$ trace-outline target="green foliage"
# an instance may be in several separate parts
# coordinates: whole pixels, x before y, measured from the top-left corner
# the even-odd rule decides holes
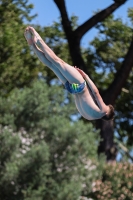
[[[121,94],[117,100],[116,108],[118,112],[116,120],[116,128],[118,129],[119,139],[119,140],[123,142],[125,146],[130,150],[128,151],[132,150],[133,132],[133,114],[132,110],[133,106],[133,91],[132,87],[133,79],[133,70],[131,70],[130,74],[127,80],[124,88],[122,88],[122,90]],[[128,12],[128,15],[131,21],[132,23],[133,21],[133,10],[131,7]],[[129,35],[128,33],[127,36]]]
[[[21,0],[17,1],[13,0],[5,1],[7,0],[2,0],[0,4],[0,11],[1,15],[0,16],[0,49],[0,89],[1,95],[7,95],[13,88],[18,87],[22,87],[29,84],[33,78],[37,76],[38,70],[36,66],[38,66],[38,62],[36,57],[30,54],[29,48],[26,41],[25,41],[23,33],[26,26],[23,21],[30,21],[32,20],[34,16],[29,17],[29,14],[33,6],[32,4],[28,4],[27,1]]]
[[[23,22],[29,23],[35,16],[30,16],[31,9],[33,8],[33,5],[28,3],[28,1],[20,0],[19,1],[11,0],[10,1],[2,0],[0,6],[0,13],[1,11],[0,20],[0,28],[1,26],[0,33],[0,87],[1,95],[8,95],[10,91],[16,87],[22,88],[26,85],[30,84],[33,79],[34,81],[39,71],[43,72],[43,75],[47,78],[48,84],[51,79],[55,77],[55,76],[51,70],[45,68],[42,64],[30,49],[24,37],[24,31],[27,25]],[[42,37],[54,51],[57,55],[63,59],[71,64],[70,57],[68,50],[68,46],[66,41],[65,36],[60,23],[54,22],[53,27],[47,27],[43,28],[39,26],[35,26],[33,25]]]
[[[97,87],[101,90],[101,93],[105,91],[110,85],[114,79],[117,72],[120,68],[130,45],[130,43],[132,36],[132,28],[130,23],[123,23],[122,18],[116,18],[112,15],[106,19],[102,22],[97,25],[96,27],[98,31],[98,36],[94,38],[94,39],[90,44],[90,46],[87,51],[84,49],[84,59],[88,66],[91,66],[88,70],[91,75],[92,79],[96,82]],[[132,148],[133,134],[133,125],[132,121],[133,119],[133,115],[132,111],[133,103],[132,99],[133,95],[132,85],[133,79],[133,71],[131,71],[127,80],[123,88],[122,89],[121,93],[116,101],[115,107],[116,111],[115,124],[115,131],[117,132],[118,138],[123,144],[129,148],[129,152]],[[130,21],[132,21],[133,9],[129,9],[128,13]]]
[[[112,82],[115,76],[115,75],[120,68],[123,61],[128,50],[132,36],[132,28],[126,23],[124,24],[121,18],[116,18],[115,20],[113,15],[111,15],[111,16],[104,20],[103,22],[99,23],[96,27],[98,31],[98,34],[90,44],[92,46],[90,46],[92,50],[89,49],[88,53],[88,57],[90,57],[91,58],[90,63],[91,61],[92,70],[91,68],[92,75],[96,81],[98,86],[100,85],[100,89],[103,90],[107,89]]]
[[[25,21],[29,23],[34,17],[29,15],[33,6],[26,1],[22,0],[1,0],[0,7],[0,76],[0,91],[1,91],[0,104],[0,199],[5,200],[60,200],[64,199],[75,200],[83,199],[86,197],[96,199],[128,199],[132,199],[132,164],[127,164],[105,165],[103,176],[101,175],[103,170],[100,162],[97,158],[97,148],[99,141],[98,133],[96,132],[91,123],[84,123],[77,112],[74,105],[73,100],[59,84],[51,85],[51,80],[57,83],[54,75],[48,68],[44,67],[29,48],[24,38],[23,33],[26,26]],[[84,59],[88,67],[88,71],[97,84],[103,90],[107,88],[113,79],[117,71],[120,67],[129,46],[129,41],[132,35],[132,30],[129,24],[123,24],[122,20],[111,16],[103,22],[98,24],[99,35],[92,42],[88,49],[82,49]],[[132,110],[132,89],[133,75],[132,71],[118,99],[116,104],[117,116],[115,119],[117,133],[120,135],[118,139],[131,149],[133,136],[132,121],[133,117]],[[33,25],[46,42],[54,51],[57,55],[70,64],[72,65],[66,38],[60,22],[54,22],[51,27],[42,27]],[[37,73],[41,71],[46,79],[42,81],[36,81]],[[73,30],[77,29],[77,17],[71,16]],[[133,22],[133,12],[130,8],[128,13],[131,23]]]
[[[14,132],[11,128],[7,127],[3,128],[1,127],[0,135],[1,147],[1,152],[0,157],[1,163],[0,168],[1,166],[0,181],[0,189],[1,187],[0,199],[24,199],[24,196],[28,196],[32,189],[32,195],[37,197],[39,194],[40,196],[39,191],[42,191],[42,185],[46,185],[46,178],[44,178],[50,174],[50,167],[49,158],[48,145],[43,141],[41,141],[39,145],[35,144],[33,145],[29,140],[22,137],[21,132],[18,133],[18,134]],[[38,190],[37,192],[36,188],[37,186]],[[45,190],[45,187],[43,187],[43,190]],[[30,142],[30,145],[28,145],[29,143]]]
[[[129,17],[132,24],[133,24],[133,8],[129,8],[128,11],[128,17]]]
[[[73,105],[72,99],[69,98],[69,103],[64,103],[66,99],[65,91],[59,86],[53,85],[55,86],[48,87],[46,83],[42,81],[35,81],[30,88],[24,88],[23,90],[15,89],[8,98],[1,97],[1,105],[2,111],[0,117],[0,122],[2,126],[0,134],[1,140],[1,148],[2,152],[0,155],[2,161],[1,166],[1,177],[0,181],[1,195],[1,199],[24,199],[50,199],[48,200],[56,199],[60,200],[67,199],[77,200],[81,194],[87,195],[91,190],[91,182],[100,176],[101,168],[97,161],[97,156],[98,134],[93,129],[91,124],[86,125],[81,121],[72,121],[71,116],[76,113],[75,107]],[[11,118],[13,120],[7,120]]]

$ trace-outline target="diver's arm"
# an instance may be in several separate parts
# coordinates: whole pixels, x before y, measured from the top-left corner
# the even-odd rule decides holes
[[[97,103],[101,111],[106,112],[107,108],[107,107],[103,101],[103,100],[101,96],[97,87],[96,86],[86,73],[81,70],[78,68],[76,68],[86,81],[89,87],[92,92]]]

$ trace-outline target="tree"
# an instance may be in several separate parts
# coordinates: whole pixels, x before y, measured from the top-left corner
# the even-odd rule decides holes
[[[132,42],[129,46],[129,41],[131,41],[131,27],[125,25],[119,20],[115,20],[112,18],[106,19],[113,11],[126,2],[127,1],[117,1],[106,9],[96,14],[90,19],[82,25],[78,27],[75,16],[68,20],[64,2],[56,1],[60,9],[65,11],[61,15],[62,17],[62,22],[65,32],[65,35],[62,31],[59,23],[55,22],[51,28],[47,27],[43,28],[35,25],[35,27],[41,35],[45,34],[43,39],[48,41],[48,45],[62,58],[67,62],[79,66],[90,75],[93,80],[97,80],[98,85],[100,85],[99,89],[105,102],[115,104],[116,109],[118,110],[115,122],[115,128],[119,133],[119,138],[122,142],[127,132],[132,131],[132,125],[130,122],[132,119],[132,114],[130,111],[132,108],[132,98],[127,97],[121,93],[124,87],[131,87],[130,81],[132,81],[132,76],[130,72],[132,60],[131,51],[132,53]],[[42,66],[36,57],[30,52],[26,42],[24,42],[23,31],[25,26],[24,23],[24,19],[30,20],[33,18],[28,16],[33,5],[27,5],[27,3],[23,1],[12,1],[8,2],[3,0],[1,6],[0,5],[2,15],[1,16],[1,41],[0,45],[1,53],[0,71],[1,75],[0,81],[1,93],[3,95],[7,95],[9,91],[16,87],[22,88],[25,85],[29,85],[34,78],[35,78],[39,71],[42,71],[48,83],[54,78],[53,73]],[[105,152],[107,156],[107,160],[115,159],[116,155],[116,147],[113,140],[113,133],[114,129],[112,123],[108,123],[97,121],[97,128],[101,128],[101,136],[103,140],[100,144],[98,151],[100,153]],[[96,54],[89,49],[87,51],[80,48],[80,41],[84,33],[96,24],[100,34],[107,38],[107,40],[95,40],[91,43],[96,50]],[[117,45],[118,51],[120,45],[121,50],[126,41],[127,45],[124,48],[124,54],[118,56],[114,54],[114,48],[108,50],[105,45]],[[97,69],[105,69],[105,66],[113,73],[107,74],[112,78],[108,79],[101,74],[97,73]],[[124,105],[126,101],[130,101],[130,108],[128,104],[128,110],[121,110],[121,101]],[[115,56],[115,59],[122,59],[117,62],[110,58],[107,60],[109,54]],[[116,65],[114,71],[111,71],[111,64]],[[132,20],[132,9],[130,9],[129,14],[130,19]],[[108,55],[103,54],[103,49],[107,49]],[[124,42],[119,45],[119,38],[121,37]],[[123,121],[123,114],[129,116]],[[130,133],[128,142],[130,143],[132,134]],[[113,40],[118,41],[111,44],[109,41]],[[126,82],[129,72],[130,74],[128,82]],[[131,61],[130,64],[126,65],[126,61]],[[108,29],[102,32],[100,28]],[[22,4],[24,6],[22,12],[21,8]],[[105,22],[99,22],[105,18]],[[67,37],[66,31],[70,31]],[[122,65],[122,61],[126,58],[126,60]],[[68,45],[70,50],[70,54],[69,56]],[[84,67],[85,66],[91,66],[90,68]],[[66,24],[69,27],[65,29]],[[123,39],[127,37],[128,41]],[[65,55],[62,53],[65,49]],[[120,33],[118,29],[117,26],[120,28]],[[123,31],[123,36],[122,37],[121,31]],[[111,26],[107,26],[109,22]],[[36,66],[40,66],[39,70]],[[9,11],[14,10],[14,13]],[[72,22],[67,24],[65,18],[67,22]],[[128,49],[129,47],[129,53],[127,53]],[[10,20],[11,16],[13,20]],[[124,35],[128,34],[128,37]],[[102,81],[99,81],[100,77]],[[125,58],[126,52],[127,56]],[[72,62],[70,56],[71,54]]]
[[[131,40],[132,36],[132,30],[130,26],[126,23],[124,24],[120,18],[115,19],[113,18],[115,17],[111,16],[103,22],[98,24],[97,28],[98,28],[99,33],[99,37],[96,37],[92,42],[93,48],[96,50],[93,52],[92,59],[93,64],[94,62],[95,69],[97,72],[99,68],[101,70],[95,75],[97,82],[97,84],[101,86],[105,91],[110,89],[108,88],[112,87],[109,85],[112,84],[113,80],[117,78],[118,76],[118,80],[125,76],[125,73],[121,71],[122,75],[118,75],[119,70],[122,70],[121,66],[127,52],[128,48],[130,48],[130,44],[129,41]],[[132,72],[130,72],[128,77],[124,85],[123,87],[122,85],[121,93],[118,93],[118,99],[115,101],[114,96],[116,95],[114,94],[110,97],[110,101],[115,102],[115,106],[115,107],[117,111],[117,115],[115,119],[115,130],[119,136],[118,137],[121,142],[125,143],[124,138],[126,136],[127,136],[127,140],[126,145],[130,146],[129,151],[131,148],[131,143],[130,143],[132,136],[132,125],[130,122],[132,119],[132,112],[131,114],[132,107],[132,89],[130,89],[132,81]],[[129,67],[128,63],[125,67],[128,72],[128,65]],[[129,10],[129,16],[132,11],[133,10]],[[113,83],[115,88],[116,86],[117,88],[117,84]],[[123,117],[121,111],[121,110],[123,110]],[[124,116],[127,120],[123,120]],[[128,103],[127,109],[125,106]],[[100,79],[98,79],[98,76],[100,76]],[[106,138],[108,144],[108,138]],[[120,91],[118,90],[118,88],[116,92]],[[132,20],[132,18],[129,19]],[[130,62],[130,57],[129,60]]]
[[[12,200],[25,199],[23,200],[37,199],[41,200],[46,199],[51,200],[55,199],[59,200],[66,199],[77,200],[81,195],[86,196],[91,190],[92,181],[96,181],[101,173],[101,164],[98,163],[97,156],[98,134],[97,132],[93,133],[93,128],[91,124],[85,125],[83,121],[72,121],[70,117],[77,112],[73,107],[73,103],[69,103],[64,104],[64,97],[66,99],[60,87],[55,85],[50,87],[42,81],[36,81],[31,86],[31,88],[26,88],[22,90],[16,89],[11,92],[9,97],[0,97],[0,110],[3,115],[0,115],[0,124],[2,124],[0,131],[0,161],[0,199],[6,200],[10,199]],[[90,141],[90,145],[88,145],[88,137]]]
[[[62,25],[67,39],[68,41],[70,53],[72,60],[74,66],[78,66],[91,76],[90,72],[85,63],[81,54],[80,45],[81,38],[83,37],[86,32],[99,23],[103,21],[112,13],[122,5],[127,2],[125,1],[127,0],[120,0],[114,1],[114,3],[105,9],[97,13],[81,25],[79,26],[74,30],[73,29],[71,24],[71,20],[68,17],[64,0],[54,0],[54,1],[58,8],[59,9],[62,21]],[[121,93],[122,88],[124,87],[129,76],[133,65],[133,38],[131,37],[130,37],[128,49],[126,49],[123,62],[121,62],[121,65],[117,70],[114,77],[106,89],[104,88],[100,88],[99,86],[99,89],[106,104],[110,104],[115,105],[116,102],[118,98]],[[111,122],[107,122],[99,120],[97,122],[97,127],[101,130],[100,134],[102,139],[102,141],[99,146],[98,151],[99,154],[104,152],[107,156],[107,160],[115,160],[116,156],[117,149],[115,144],[113,140],[114,136],[114,132],[113,123]]]
[[[5,0],[1,0],[0,3],[0,14],[1,12],[0,19],[0,73],[0,91],[1,95],[8,95],[10,91],[16,87],[22,88],[24,85],[28,85],[32,80],[34,78],[37,76],[39,69],[37,68],[38,64],[41,66],[36,57],[32,55],[30,55],[29,47],[27,46],[27,42],[25,41],[23,33],[26,26],[24,22],[30,21],[36,16],[30,16],[29,14],[33,6],[32,4],[28,4],[28,2],[24,0],[8,0],[10,1]]]
[[[121,163],[107,164],[104,171],[103,178],[98,180],[93,184],[94,186],[92,190],[93,191],[92,196],[95,199],[99,200],[106,199],[110,199],[114,200],[118,199],[119,200],[132,199],[133,197],[133,188],[132,186],[133,176],[132,172],[133,168],[132,164],[128,163],[124,162],[126,163]]]
[[[2,94],[9,94],[0,98],[0,195],[0,199],[23,200],[38,199],[59,200],[66,199],[73,200],[90,198],[95,199],[109,199],[113,192],[113,199],[132,198],[132,164],[128,163],[109,164],[105,165],[103,170],[100,162],[101,158],[97,160],[97,150],[99,142],[99,135],[94,126],[81,118],[73,105],[73,100],[61,86],[51,71],[41,65],[37,58],[29,50],[27,44],[22,41],[16,47],[8,34],[15,38],[15,45],[17,42],[17,37],[14,33],[14,29],[18,31],[22,38],[23,30],[21,32],[19,24],[15,22],[22,17],[23,10],[23,6],[25,7],[25,1],[13,1],[7,2],[3,0],[0,8],[3,14],[0,17],[7,15],[4,19],[2,26],[1,43],[0,48],[3,56],[6,49],[6,56],[1,58],[1,76],[3,81],[1,87]],[[91,76],[100,86],[100,91],[103,97],[115,78],[115,74],[121,69],[122,63],[129,48],[132,35],[131,27],[127,24],[123,24],[122,19],[116,19],[111,15],[103,21],[98,23],[97,28],[100,34],[90,43],[93,47],[94,51],[90,47],[87,49],[80,48],[86,66],[92,66],[87,71]],[[128,151],[127,147],[132,148],[132,111],[132,85],[133,77],[131,72],[115,103],[117,114],[115,121],[115,131],[119,134],[117,138],[121,154],[125,153],[132,161],[132,157]],[[62,31],[60,22],[54,22],[53,26],[43,28],[35,25],[35,27],[51,48],[62,58],[71,64],[72,62],[69,54],[67,41],[64,32]],[[77,29],[77,18],[72,16],[70,21],[73,31]],[[22,83],[18,84],[17,79],[13,78],[16,74],[18,70],[22,71],[21,77]],[[103,147],[112,141],[111,145],[113,146],[113,133],[102,145]],[[39,82],[35,79],[39,71],[44,73]],[[129,9],[129,18],[133,21],[133,14],[132,9]],[[32,69],[35,65],[40,66],[40,69]],[[117,1],[111,8],[120,5]],[[127,158],[123,154],[123,160],[128,162]],[[4,48],[3,40],[8,41]],[[19,64],[23,64],[23,68],[18,68]],[[109,156],[114,160],[115,154]],[[13,21],[9,19],[8,15],[12,16]],[[25,72],[25,65],[29,68]],[[108,153],[114,150],[109,148]],[[22,50],[21,57],[18,52]],[[25,26],[21,20],[23,29]],[[14,68],[15,74],[11,73]],[[16,16],[17,10],[20,13]],[[24,3],[19,5],[14,3]],[[11,52],[9,57],[7,52]],[[15,56],[11,56],[13,51]],[[125,195],[121,195],[121,190]],[[8,23],[4,22],[8,19]],[[121,143],[124,142],[125,146]]]

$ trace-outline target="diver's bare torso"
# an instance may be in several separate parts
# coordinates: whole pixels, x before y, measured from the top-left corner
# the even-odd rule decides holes
[[[79,112],[82,116],[88,120],[92,120],[101,118],[102,117],[106,114],[106,112],[101,110],[100,109],[96,104],[93,99],[89,91],[87,85],[82,92],[77,94],[74,94],[74,98],[76,106]]]

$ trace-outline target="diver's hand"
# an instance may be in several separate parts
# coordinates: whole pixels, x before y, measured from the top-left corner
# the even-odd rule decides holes
[[[84,78],[87,76],[85,72],[82,70],[76,67],[75,68],[82,76]]]

